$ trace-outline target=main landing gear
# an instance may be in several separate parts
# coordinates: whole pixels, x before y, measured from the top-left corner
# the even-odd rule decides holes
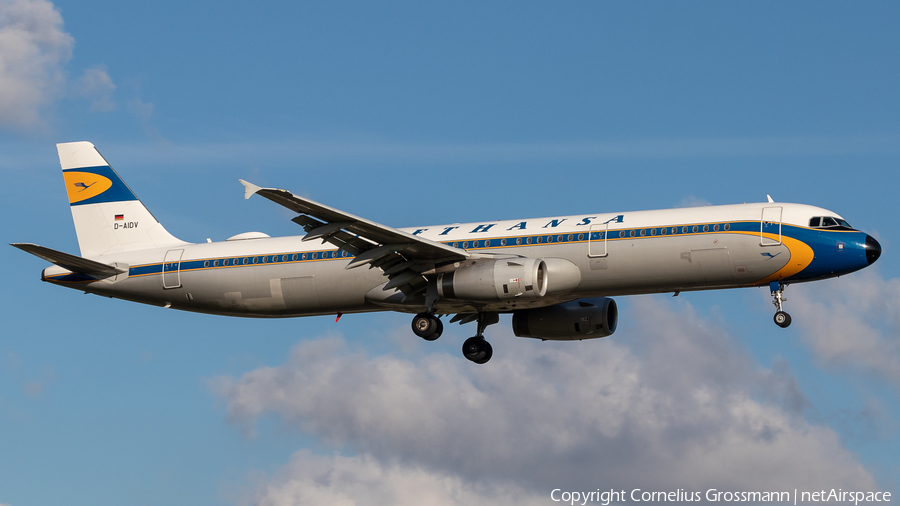
[[[774,299],[773,303],[777,310],[774,316],[774,321],[779,327],[784,328],[788,327],[791,323],[791,317],[787,312],[783,311],[783,302],[788,300],[782,296],[787,285],[776,282],[771,282],[770,287],[771,293]]]
[[[483,364],[489,361],[492,356],[492,348],[489,342],[484,339],[483,333],[486,327],[499,321],[499,314],[492,312],[484,312],[478,313],[477,322],[477,329],[476,336],[469,338],[463,343],[462,350],[464,357],[477,364]]]
[[[495,312],[483,312],[476,314],[463,318],[458,317],[463,324],[477,318],[477,335],[468,339],[462,345],[463,355],[469,360],[478,364],[483,364],[489,361],[492,356],[492,346],[484,339],[483,332],[487,326],[499,322],[499,315]],[[429,341],[434,341],[441,336],[443,329],[443,324],[439,318],[430,312],[424,312],[416,315],[413,319],[411,325],[413,332],[418,336]]]
[[[443,324],[440,319],[433,314],[426,312],[417,314],[413,319],[411,325],[414,333],[418,336],[428,341],[433,341],[437,339],[441,336],[443,329]]]

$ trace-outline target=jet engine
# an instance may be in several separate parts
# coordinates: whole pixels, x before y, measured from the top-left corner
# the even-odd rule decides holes
[[[533,298],[543,297],[547,292],[547,266],[543,260],[530,258],[514,258],[480,263],[438,275],[437,282],[438,293],[441,298],[474,301],[493,301],[510,299],[518,297]]]
[[[615,301],[610,298],[587,298],[540,308],[518,310],[514,312],[512,320],[514,334],[519,337],[528,337],[549,340],[577,340],[607,337],[616,331],[618,314]]]

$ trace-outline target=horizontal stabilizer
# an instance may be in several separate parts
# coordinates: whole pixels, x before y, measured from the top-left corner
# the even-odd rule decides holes
[[[126,270],[84,258],[37,245],[28,243],[13,243],[12,246],[34,255],[44,260],[57,265],[73,272],[103,278],[126,272]]]

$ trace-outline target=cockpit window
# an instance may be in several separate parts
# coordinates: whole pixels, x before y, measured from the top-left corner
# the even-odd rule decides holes
[[[854,230],[849,223],[842,219],[834,217],[814,217],[810,219],[810,228],[823,228],[845,230]]]

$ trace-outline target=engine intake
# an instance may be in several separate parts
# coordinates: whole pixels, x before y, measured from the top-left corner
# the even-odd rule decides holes
[[[493,301],[510,299],[518,297],[533,298],[543,297],[547,292],[547,267],[542,259],[516,258],[482,263],[460,268],[450,273],[440,274],[437,279],[438,294],[441,298],[472,301]]]
[[[512,320],[514,334],[519,337],[538,338],[548,340],[576,340],[606,337],[613,334],[616,329],[618,316],[616,302],[610,298],[589,298],[539,308],[518,310],[514,312]]]

